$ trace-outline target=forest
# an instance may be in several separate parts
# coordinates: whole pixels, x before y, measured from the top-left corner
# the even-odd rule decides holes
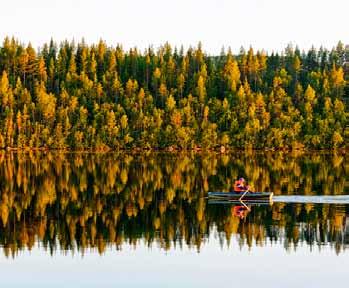
[[[172,47],[167,43],[157,48],[150,47],[144,51],[134,48],[125,51],[121,45],[109,46],[102,40],[95,44],[86,44],[83,40],[78,43],[65,41],[58,44],[52,40],[36,50],[29,44],[22,44],[17,39],[6,37],[0,47],[0,149],[25,148],[88,150],[153,149],[222,149],[237,148],[266,149],[330,149],[347,146],[349,135],[347,100],[349,94],[346,73],[348,69],[349,49],[341,42],[331,50],[314,48],[304,51],[290,45],[281,53],[269,53],[242,48],[236,56],[229,48],[215,56],[207,54],[201,44],[187,49]]]

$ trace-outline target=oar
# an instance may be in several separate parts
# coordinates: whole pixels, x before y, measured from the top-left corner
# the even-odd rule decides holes
[[[239,201],[242,201],[243,197],[249,192],[249,189],[247,189],[239,199]]]
[[[240,201],[240,202],[250,213],[251,209],[241,200]]]

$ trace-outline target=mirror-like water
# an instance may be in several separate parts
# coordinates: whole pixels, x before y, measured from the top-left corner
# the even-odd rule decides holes
[[[0,266],[3,282],[13,286],[54,286],[51,279],[59,287],[88,287],[121,285],[140,286],[176,287],[181,286],[230,287],[240,283],[246,286],[279,287],[272,279],[285,280],[283,287],[293,287],[302,283],[316,273],[316,287],[324,287],[330,283],[327,275],[335,275],[336,279],[343,278],[341,265],[349,264],[347,250],[349,242],[349,205],[344,201],[349,193],[349,156],[342,154],[313,153],[309,154],[265,153],[203,154],[105,154],[43,152],[37,153],[0,153],[0,237],[1,255]],[[235,179],[240,176],[244,176],[257,191],[273,191],[276,196],[273,204],[255,205],[247,203],[248,209],[239,204],[209,203],[205,197],[208,191],[230,191]],[[38,275],[22,281],[14,277],[19,270],[21,274]],[[299,273],[299,278],[293,278],[292,273]],[[58,277],[64,273],[68,280]],[[252,274],[255,280],[249,279]]]

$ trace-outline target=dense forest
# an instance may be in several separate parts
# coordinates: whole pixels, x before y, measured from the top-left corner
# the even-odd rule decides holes
[[[222,245],[238,245],[245,247],[265,246],[267,242],[282,246],[290,252],[300,247],[315,247],[319,249],[329,244],[337,253],[347,250],[349,242],[349,207],[344,205],[289,204],[279,203],[251,206],[251,210],[244,219],[232,213],[233,208],[231,204],[226,205],[210,204],[204,197],[210,189],[214,191],[229,191],[238,175],[244,175],[258,191],[273,191],[277,195],[348,195],[349,154],[306,154],[298,151],[290,153],[278,152],[257,153],[253,151],[220,154],[216,153],[123,153],[80,153],[42,152],[16,153],[1,151],[0,156],[0,253],[14,257],[23,250],[30,250],[37,246],[42,247],[54,255],[58,251],[83,254],[94,248],[103,253],[111,247],[122,249],[125,245],[140,246],[144,245],[155,248],[168,249],[188,247],[199,251],[214,234]]]
[[[281,53],[268,54],[263,51],[243,50],[235,56],[229,49],[218,56],[208,55],[199,44],[194,48],[185,49],[172,47],[167,43],[157,49],[150,47],[141,53],[136,47],[124,52],[122,46],[110,47],[102,41],[95,45],[88,45],[82,41],[78,43],[66,41],[58,44],[53,41],[36,50],[31,44],[25,45],[14,39],[5,38],[0,50],[0,148],[36,148],[112,150],[137,148],[158,149],[171,148],[186,149],[195,148],[212,149],[220,147],[294,149],[310,148],[314,149],[344,147],[349,137],[346,102],[349,92],[346,80],[346,70],[349,51],[341,42],[332,50],[323,49],[304,51],[289,46]]]

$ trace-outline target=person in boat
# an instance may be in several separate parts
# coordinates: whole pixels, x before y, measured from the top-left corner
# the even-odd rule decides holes
[[[250,186],[245,184],[247,183],[246,182],[244,178],[239,178],[239,179],[235,181],[234,186],[234,192],[237,193],[242,193],[250,189]]]

